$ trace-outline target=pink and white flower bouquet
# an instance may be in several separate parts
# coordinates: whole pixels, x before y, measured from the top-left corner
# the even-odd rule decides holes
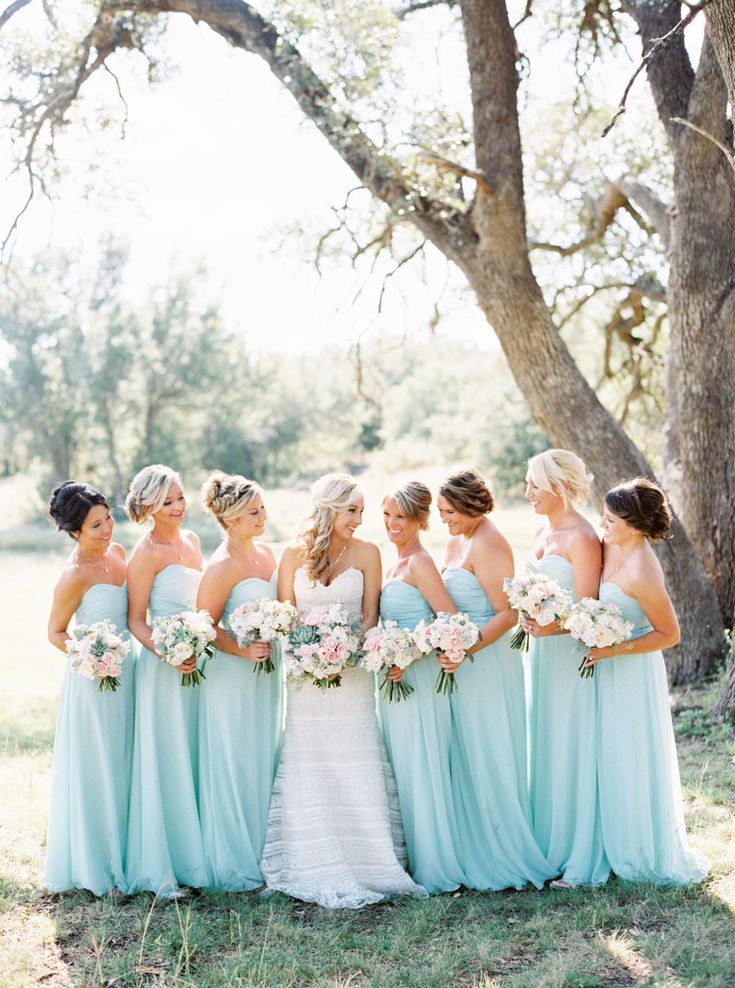
[[[414,640],[413,633],[410,629],[400,627],[396,621],[387,620],[379,626],[372,628],[367,632],[363,645],[363,667],[372,673],[384,672],[384,677],[380,687],[386,700],[390,702],[399,702],[409,696],[413,691],[413,687],[404,681],[393,682],[388,675],[393,664],[401,669],[405,669],[422,655]]]
[[[289,633],[284,654],[284,662],[288,677],[295,681],[310,679],[320,690],[341,686],[341,673],[347,666],[355,666],[362,641],[362,636],[345,606],[338,603],[333,605],[311,609]]]
[[[256,642],[275,643],[280,636],[288,634],[294,626],[297,618],[297,610],[291,602],[281,602],[268,597],[262,597],[255,602],[246,602],[235,609],[229,617],[229,630],[240,648],[244,648]],[[275,667],[270,656],[263,662],[254,663],[254,673],[272,673]]]
[[[71,632],[71,636],[66,643],[66,651],[72,660],[71,664],[74,671],[87,678],[99,680],[98,688],[100,692],[115,692],[120,684],[119,678],[123,664],[129,655],[131,648],[131,644],[128,637],[118,632],[115,625],[106,619],[89,625],[76,625]]]
[[[508,606],[520,612],[522,616],[534,620],[540,625],[544,627],[561,620],[568,612],[573,602],[573,597],[570,591],[562,587],[550,577],[542,573],[531,573],[504,579],[502,588],[508,597]],[[527,651],[529,646],[529,635],[519,626],[510,641],[510,647]]]
[[[616,646],[629,639],[634,628],[633,623],[625,621],[621,609],[614,604],[603,602],[590,597],[586,597],[573,604],[562,622],[562,627],[569,631],[570,635],[589,648]],[[584,678],[594,677],[594,666],[584,668],[586,653],[579,667],[580,675]]]
[[[196,658],[197,665],[192,672],[183,674],[182,685],[186,687],[198,686],[204,678],[203,667],[214,652],[213,644],[216,634],[212,618],[206,610],[178,612],[172,615],[154,619],[151,636],[160,658],[176,668],[191,658]]]
[[[469,618],[466,614],[460,612],[453,615],[440,611],[432,622],[420,621],[413,633],[414,640],[420,652],[425,655],[434,650],[445,654],[454,662],[460,662],[467,658],[474,661],[468,651],[480,638],[480,630]],[[453,693],[457,688],[453,673],[440,669],[436,682],[436,692],[440,694]]]

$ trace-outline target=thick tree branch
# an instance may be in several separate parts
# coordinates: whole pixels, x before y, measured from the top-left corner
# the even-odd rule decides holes
[[[674,117],[671,122],[687,127],[715,145],[724,154],[733,170],[735,171],[735,157],[733,151],[715,137],[689,121],[682,118]]]
[[[670,239],[670,225],[669,206],[665,203],[649,188],[632,175],[624,175],[615,183],[628,200],[635,203],[637,207],[641,209],[665,246],[669,247]]]
[[[30,3],[30,0],[14,0],[0,15],[0,30],[7,23],[14,14]]]
[[[366,188],[390,207],[398,216],[410,220],[422,233],[443,250],[453,255],[476,238],[468,215],[444,203],[433,201],[418,191],[397,160],[374,143],[365,133],[356,119],[343,108],[293,44],[244,0],[208,0],[206,7],[198,0],[134,0],[129,9],[142,13],[176,12],[187,14],[196,22],[202,20],[231,44],[261,57]]]
[[[494,193],[492,188],[486,177],[481,173],[477,171],[466,167],[442,157],[428,153],[424,153],[420,156],[428,162],[434,164],[438,169],[450,172],[459,176],[468,178],[476,182],[479,189],[486,195],[492,197]]]

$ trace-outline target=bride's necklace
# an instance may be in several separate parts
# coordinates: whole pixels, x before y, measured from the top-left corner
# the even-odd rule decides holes
[[[77,556],[79,560],[91,563],[91,564],[100,566],[106,574],[109,574],[109,568],[106,564],[107,554],[107,549],[101,557],[97,558],[89,556],[82,551],[81,547],[77,544],[76,551],[77,549]]]
[[[327,573],[329,578],[331,578],[332,570],[338,563],[344,554],[347,548],[347,544],[345,544],[340,551],[333,561],[327,557]]]
[[[184,555],[184,544],[180,537],[174,542],[169,542],[153,537],[153,531],[150,531],[147,537],[151,543],[168,547],[173,550],[179,561],[183,561]]]

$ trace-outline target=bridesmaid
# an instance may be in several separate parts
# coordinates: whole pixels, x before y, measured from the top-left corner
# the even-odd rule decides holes
[[[205,887],[207,876],[197,804],[198,792],[197,716],[200,691],[207,686],[183,688],[181,675],[194,669],[193,658],[176,669],[158,658],[151,636],[151,619],[194,608],[202,561],[198,536],[182,528],[187,504],[178,474],[169,467],[154,464],[143,469],[133,478],[125,505],[131,520],[140,525],[151,517],[154,526],[136,545],[129,566],[129,629],[142,645],[136,669],[136,715],[126,873],[131,891],[149,890],[164,898],[178,898],[187,893],[180,886]]]
[[[605,850],[613,871],[619,878],[663,884],[680,884],[701,881],[709,870],[709,862],[687,842],[665,664],[661,650],[675,645],[679,639],[678,621],[665,586],[662,569],[650,543],[666,538],[672,517],[664,492],[652,481],[640,477],[616,487],[606,495],[603,518],[604,563],[600,599],[617,605],[634,627],[631,639],[618,646],[591,649],[585,665],[595,667],[598,687],[598,740],[597,747],[602,829]]]
[[[450,531],[444,575],[446,586],[458,610],[467,614],[481,629],[481,640],[470,650],[474,660],[456,665],[440,655],[441,665],[448,671],[455,671],[457,690],[450,696],[453,730],[450,767],[457,824],[457,847],[467,887],[483,890],[520,889],[530,882],[539,888],[556,873],[543,856],[532,833],[527,787],[525,690],[522,658],[510,648],[509,637],[517,615],[508,608],[502,580],[513,575],[513,555],[508,543],[486,516],[494,508],[494,499],[483,477],[473,469],[461,469],[449,475],[439,488],[438,511]]]
[[[600,823],[595,746],[596,728],[596,682],[580,678],[578,669],[583,653],[579,645],[555,624],[542,627],[532,620],[522,624],[533,637],[529,656],[530,680],[529,736],[530,740],[530,796],[535,835],[542,850],[560,878],[554,887],[602,884],[608,879],[610,869],[604,853]],[[587,501],[592,479],[580,457],[563,449],[549,449],[529,460],[526,478],[526,496],[537,513],[546,519],[537,533],[527,568],[553,578],[559,584],[570,589],[576,598],[598,597],[601,566],[601,544],[592,526],[576,509]]]
[[[225,538],[206,566],[197,597],[197,607],[206,610],[224,626],[217,629],[217,652],[207,668],[206,686],[201,692],[199,706],[200,812],[209,887],[235,891],[263,889],[259,863],[263,848],[269,803],[277,762],[282,720],[282,679],[279,655],[274,654],[274,672],[257,674],[256,664],[269,658],[272,646],[261,641],[241,649],[224,630],[229,614],[243,603],[277,595],[275,557],[270,547],[255,539],[264,533],[267,516],[259,485],[241,476],[212,472],[203,487],[203,504],[223,528]]]
[[[47,857],[44,884],[52,893],[82,887],[97,895],[126,893],[124,872],[130,767],[133,732],[133,658],[129,656],[123,666],[117,691],[100,693],[97,680],[90,680],[73,671],[67,660],[57,714],[48,826]],[[76,543],[56,585],[47,633],[51,643],[64,653],[70,621],[87,625],[107,618],[119,632],[127,630],[126,562],[123,547],[111,541],[114,525],[105,496],[87,484],[67,481],[54,488],[48,510],[59,531],[66,531]]]
[[[449,759],[451,732],[451,712],[448,696],[435,693],[435,681],[440,667],[427,656],[413,663],[404,672],[394,666],[390,677],[398,682],[402,677],[415,691],[402,702],[388,702],[380,695],[380,708],[383,733],[396,780],[407,847],[410,873],[419,884],[432,893],[452,891],[465,881],[454,844],[457,827],[452,798]],[[411,481],[394,488],[386,494],[382,502],[384,523],[388,538],[397,550],[398,557],[383,588],[380,600],[380,619],[396,621],[401,627],[414,628],[422,619],[430,621],[439,610],[455,614],[456,610],[431,555],[421,544],[419,531],[427,529],[432,496],[428,488],[420,482]]]

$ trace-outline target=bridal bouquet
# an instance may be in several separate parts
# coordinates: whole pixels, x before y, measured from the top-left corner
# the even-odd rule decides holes
[[[255,602],[246,602],[235,609],[229,617],[229,630],[240,648],[244,648],[256,642],[266,642],[273,643],[279,636],[288,634],[295,625],[297,612],[293,604],[289,602],[280,602],[268,597],[261,597]],[[254,673],[271,673],[275,669],[271,657],[262,662],[254,663]]]
[[[199,665],[200,660],[203,666],[213,653],[213,643],[216,637],[215,628],[211,617],[206,610],[180,612],[164,617],[154,619],[151,636],[160,658],[176,668],[191,658],[197,659],[197,665],[192,672],[183,674],[182,685],[186,687],[198,686],[206,677]]]
[[[349,612],[344,605],[337,603],[332,605],[313,609],[302,619],[302,623],[292,628],[288,635],[284,661],[289,678],[293,680],[311,679],[318,688],[325,689],[341,686],[340,674],[345,667],[355,665],[362,640],[362,636],[356,628]]]
[[[520,612],[524,617],[535,620],[540,626],[546,626],[556,621],[560,621],[568,613],[574,599],[570,591],[559,586],[556,581],[542,573],[531,573],[504,579],[502,588],[508,597],[508,606]],[[510,647],[527,651],[529,646],[529,634],[519,627],[510,640]]]
[[[585,597],[574,603],[562,621],[562,627],[569,631],[570,635],[589,648],[615,646],[629,639],[634,627],[633,623],[625,621],[621,609],[614,604],[602,602],[593,598]],[[587,655],[585,654],[579,667],[580,676],[587,678],[594,676],[594,666],[583,668]]]
[[[444,653],[454,662],[461,662],[466,657],[473,661],[473,657],[467,654],[467,650],[477,642],[480,636],[480,630],[465,613],[448,614],[440,611],[432,622],[421,621],[414,630],[413,638],[421,653],[426,654],[434,650]],[[435,687],[437,694],[453,693],[457,687],[453,674],[440,668]]]
[[[396,621],[388,620],[368,631],[363,646],[364,659],[363,664],[368,671],[377,673],[384,670],[384,677],[380,687],[386,700],[398,702],[407,697],[413,692],[413,687],[403,681],[394,682],[389,677],[390,668],[395,665],[402,669],[406,668],[422,654],[414,640],[413,632],[406,628],[399,627]]]
[[[76,625],[71,633],[72,637],[66,641],[66,653],[72,657],[72,670],[87,678],[99,680],[99,692],[115,692],[120,684],[119,677],[123,663],[130,653],[131,647],[130,641],[117,631],[116,627],[107,619],[88,625]]]

